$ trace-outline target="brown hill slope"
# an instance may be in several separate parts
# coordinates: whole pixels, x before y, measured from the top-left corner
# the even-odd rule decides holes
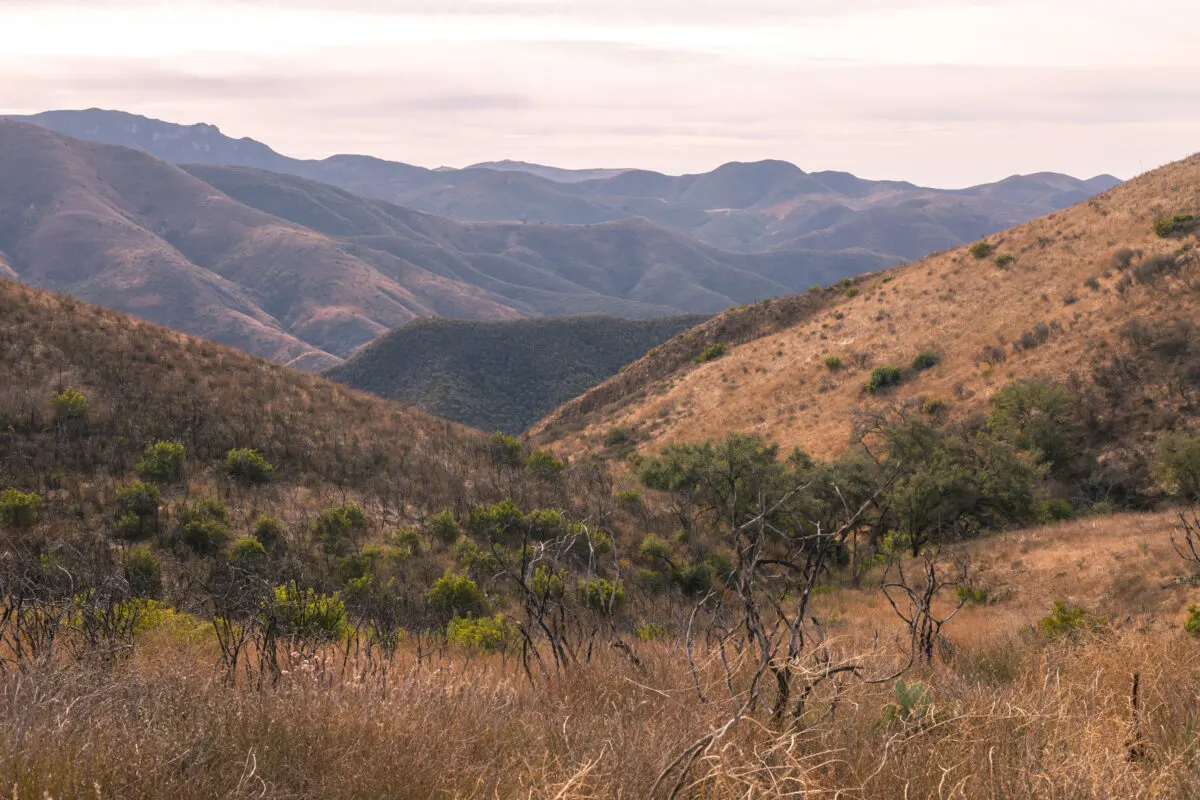
[[[985,409],[989,396],[1011,379],[1042,376],[1060,379],[1107,364],[1136,374],[1139,359],[1174,358],[1150,337],[1126,328],[1132,321],[1152,329],[1157,321],[1177,326],[1176,345],[1188,354],[1195,350],[1191,325],[1200,311],[1194,227],[1163,238],[1153,230],[1156,220],[1200,212],[1200,155],[1146,174],[1087,202],[987,238],[977,257],[965,246],[862,279],[851,288],[837,287],[838,300],[787,329],[732,345],[724,356],[699,365],[689,361],[656,370],[653,355],[546,418],[530,431],[535,440],[561,442],[568,451],[598,441],[618,427],[652,450],[659,442],[717,437],[731,430],[756,431],[786,446],[799,445],[816,454],[833,454],[846,446],[856,411],[935,399],[957,418]],[[875,396],[863,389],[874,368],[890,365],[905,369],[900,386]],[[909,366],[920,353],[931,352],[940,363],[921,371]],[[1200,375],[1183,374],[1178,392],[1186,403]],[[634,374],[646,377],[643,385],[614,387]],[[829,358],[841,359],[840,369],[826,366]],[[722,324],[720,316],[700,330]]]
[[[327,366],[385,330],[421,315],[437,313],[476,318],[513,318],[521,315],[479,289],[445,278],[383,252],[353,253],[329,237],[242,205],[187,173],[138,151],[79,141],[29,125],[0,120],[0,239],[10,271],[25,282],[63,291],[279,361],[301,360],[312,369]]]

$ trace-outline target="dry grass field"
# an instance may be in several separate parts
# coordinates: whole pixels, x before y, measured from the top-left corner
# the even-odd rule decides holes
[[[730,720],[730,695],[718,655],[697,644],[698,683],[694,684],[676,637],[634,643],[637,664],[617,651],[599,647],[591,660],[546,679],[529,680],[514,657],[435,648],[417,663],[412,645],[403,646],[386,671],[368,672],[338,647],[288,661],[278,683],[259,689],[244,680],[231,687],[214,671],[215,649],[205,627],[171,623],[141,635],[134,658],[105,667],[77,663],[35,664],[0,677],[0,779],[13,797],[338,798],[646,798],[665,767],[691,743]],[[987,604],[965,608],[945,630],[954,647],[904,677],[927,685],[930,703],[908,722],[889,717],[895,687],[850,679],[809,699],[807,714],[781,729],[760,716],[745,717],[709,748],[678,787],[681,797],[1003,798],[1190,798],[1200,786],[1197,741],[1200,724],[1200,644],[1181,630],[1181,610],[1200,596],[1193,586],[1164,587],[1185,570],[1170,549],[1171,515],[1129,515],[1007,533],[971,545],[976,577],[990,591]],[[900,657],[891,643],[897,623],[868,576],[861,589],[836,588],[821,597],[821,613],[830,620],[829,647],[881,674]],[[1054,599],[1083,604],[1101,618],[1096,628],[1077,637],[1050,640],[1032,630]],[[655,796],[668,796],[678,777],[672,773]],[[733,654],[734,691],[743,689]],[[1135,673],[1139,683],[1136,713],[1131,692]]]

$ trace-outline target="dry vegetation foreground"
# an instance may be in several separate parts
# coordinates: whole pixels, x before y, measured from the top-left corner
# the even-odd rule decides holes
[[[818,687],[793,726],[778,728],[762,715],[747,714],[699,755],[685,777],[674,771],[653,791],[661,772],[690,745],[731,719],[730,693],[745,690],[738,652],[727,651],[734,679],[728,685],[719,653],[696,641],[696,682],[677,638],[633,642],[633,657],[605,647],[551,679],[529,680],[517,657],[432,649],[417,663],[415,645],[404,645],[392,663],[371,667],[336,647],[311,658],[291,656],[276,683],[260,688],[244,680],[231,687],[214,667],[217,652],[205,627],[170,621],[142,635],[134,657],[105,666],[85,663],[25,664],[0,680],[0,778],[14,797],[170,797],[609,798],[680,797],[1013,798],[1189,798],[1200,788],[1196,738],[1200,722],[1200,645],[1182,629],[1183,608],[1200,597],[1170,546],[1171,515],[1117,515],[1004,534],[973,543],[976,585],[987,589],[987,602],[968,606],[945,628],[950,642],[932,663],[909,672],[904,697],[894,684],[851,679]],[[835,660],[866,652],[879,632],[865,675],[883,674],[902,657],[892,637],[899,631],[870,574],[859,589],[833,588],[819,599]],[[1099,624],[1074,636],[1049,637],[1035,628],[1055,599],[1087,607]]]

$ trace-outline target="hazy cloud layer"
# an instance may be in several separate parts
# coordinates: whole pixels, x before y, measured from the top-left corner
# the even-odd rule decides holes
[[[950,0],[695,0],[687,4],[638,0],[493,0],[294,2],[263,0],[217,3],[94,2],[84,7],[64,2],[0,2],[0,112],[28,113],[54,108],[109,107],[181,122],[211,121],[233,136],[253,136],[288,154],[309,157],[352,151],[432,166],[512,157],[573,167],[633,165],[678,172],[704,170],[728,160],[786,158],[808,169],[846,169],[871,177],[896,177],[951,187],[1045,168],[1087,176],[1108,170],[1123,177],[1200,149],[1200,59],[1193,41],[1200,15],[1191,2],[1149,0],[1138,6],[1103,1]]]

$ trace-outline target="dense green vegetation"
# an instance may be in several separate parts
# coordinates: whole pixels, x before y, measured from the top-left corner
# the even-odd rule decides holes
[[[499,322],[477,322],[443,319],[420,319],[385,335],[344,364],[327,373],[329,378],[480,429],[519,433],[552,410],[608,378],[652,348],[707,319],[702,316],[684,316],[645,320],[628,320],[605,316],[580,317]]]

